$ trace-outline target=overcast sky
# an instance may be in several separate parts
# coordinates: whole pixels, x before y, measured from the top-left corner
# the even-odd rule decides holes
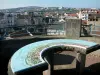
[[[46,7],[50,6],[53,7],[51,6],[56,6],[63,7],[61,6],[67,7],[69,7],[82,8],[80,7],[85,8],[100,8],[100,0],[0,0],[0,9],[11,8],[21,7],[28,6],[42,6]]]

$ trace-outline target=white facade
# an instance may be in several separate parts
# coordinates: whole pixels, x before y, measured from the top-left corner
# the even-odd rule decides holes
[[[12,26],[16,24],[16,21],[15,21],[17,17],[18,16],[14,13],[5,13],[4,19],[6,20],[6,25],[8,26]]]
[[[94,8],[95,9],[92,8],[90,9],[81,10],[79,11],[81,12],[77,13],[79,17],[79,19],[86,20],[88,20],[88,14],[97,14],[97,12],[98,10]]]
[[[0,28],[3,28],[7,26],[7,22],[6,19],[2,19],[1,21],[0,19]]]
[[[86,12],[84,13],[80,11],[78,14],[77,12],[79,19],[85,20],[88,20],[88,13]]]

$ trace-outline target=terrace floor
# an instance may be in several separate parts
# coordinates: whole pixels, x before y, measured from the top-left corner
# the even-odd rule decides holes
[[[93,56],[93,55],[89,54],[86,56],[86,65],[85,65],[85,70],[82,75],[86,75],[86,74],[93,74],[94,75],[94,73],[99,73],[100,74],[100,58],[96,56]],[[74,65],[70,65],[71,67],[70,69],[69,68],[68,69],[66,68],[66,69],[62,69],[62,70],[55,70],[53,71],[53,75],[71,75],[72,74],[72,75],[77,75],[77,73],[76,73],[76,69],[75,69],[76,67],[75,67],[75,63],[77,63],[74,61]],[[48,73],[47,73],[48,71],[47,70],[45,72],[43,72],[43,75],[48,75]],[[67,54],[70,54],[70,52],[68,52]],[[74,53],[73,55],[75,55]],[[72,67],[73,67],[73,68]]]
[[[96,42],[96,43],[100,44],[100,37],[80,37],[79,39],[88,41],[92,42]],[[100,49],[91,53],[89,54],[97,57],[100,57]]]

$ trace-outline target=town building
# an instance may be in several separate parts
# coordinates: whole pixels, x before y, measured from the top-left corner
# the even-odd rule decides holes
[[[98,25],[100,25],[100,14],[89,14],[89,15],[88,19],[87,24]]]
[[[14,26],[15,24],[15,17],[13,13],[9,14],[7,16],[7,25],[10,26]]]
[[[64,14],[64,15],[59,16],[59,22],[65,22],[66,19],[78,19],[78,15],[76,14],[71,14],[67,13],[69,14],[65,13]]]
[[[78,14],[77,12],[79,19],[85,20],[88,20],[88,15],[91,14],[98,14],[100,12],[96,9],[81,9],[79,12]]]
[[[0,28],[4,28],[6,25],[6,19],[5,21],[4,16],[5,14],[1,12],[0,13]]]
[[[82,23],[85,24],[90,25],[88,24],[96,25],[100,25],[100,21],[99,23],[100,19],[99,20],[100,16],[100,11],[98,9],[94,9],[90,8],[92,9],[82,9],[78,12],[80,13],[77,13],[77,14],[80,20],[81,19],[82,19]]]
[[[0,12],[0,20],[3,19],[4,19],[4,15],[6,15],[2,12]]]
[[[36,24],[34,25],[42,24],[43,17],[40,12],[29,12],[29,16],[31,21],[31,24],[33,25]]]
[[[6,14],[5,12],[4,19],[6,20],[6,24],[7,28],[9,26],[15,26],[16,24],[17,17],[17,13],[15,13],[7,12]]]
[[[24,13],[24,15],[20,14],[17,14],[16,26],[17,25],[18,26],[31,25],[31,21],[29,15],[25,15]]]
[[[86,12],[81,11],[78,13],[77,14],[79,18],[80,19],[84,20],[88,20],[88,13]]]

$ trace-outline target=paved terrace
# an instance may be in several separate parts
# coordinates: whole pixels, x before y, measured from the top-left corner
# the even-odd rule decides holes
[[[100,37],[80,37],[79,39],[88,41],[93,42],[95,42],[100,44]],[[96,51],[95,51],[89,55],[99,56],[100,58],[100,50]]]

